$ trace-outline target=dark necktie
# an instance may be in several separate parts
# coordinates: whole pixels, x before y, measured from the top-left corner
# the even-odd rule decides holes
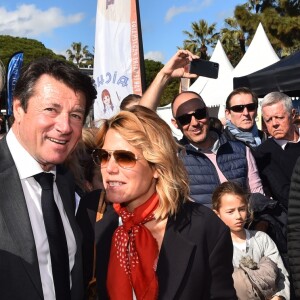
[[[64,229],[61,217],[57,206],[54,199],[53,188],[53,174],[43,172],[34,176],[35,180],[39,183],[42,189],[41,203],[44,221],[50,249],[50,253],[55,291],[56,296],[56,300],[66,300],[71,299],[70,294],[70,282],[69,277],[70,273],[69,268],[69,260],[67,243]]]

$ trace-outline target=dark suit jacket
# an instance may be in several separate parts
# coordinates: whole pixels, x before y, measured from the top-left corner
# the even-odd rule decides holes
[[[232,263],[233,248],[229,230],[219,218],[210,209],[199,204],[190,202],[185,204],[175,218],[169,217],[159,256],[157,271],[159,286],[159,299],[169,300],[174,299],[187,300],[200,299],[237,299],[233,285],[232,274],[233,270]],[[109,204],[105,213],[103,219],[95,224],[95,237],[97,245],[97,283],[99,299],[108,299],[106,288],[106,280],[108,263],[109,259],[112,235],[118,225],[118,216]],[[116,281],[116,289],[118,285]]]
[[[300,299],[300,263],[299,265],[300,257],[300,158],[298,158],[293,173],[291,180],[290,192],[289,196],[288,217],[288,231],[287,235],[288,239],[288,255],[290,270],[290,281],[292,281],[296,297],[295,299]]]
[[[6,137],[0,140],[0,299],[5,300],[30,300],[43,299],[42,287],[36,249],[31,225],[24,195],[18,173],[6,142]],[[57,167],[57,174],[56,183],[63,202],[65,210],[74,233],[75,238],[77,245],[77,252],[75,258],[75,263],[72,272],[72,281],[71,300],[81,300],[83,297],[83,286],[82,271],[81,236],[80,231],[76,223],[74,213],[74,191],[71,177],[67,172]]]
[[[76,218],[82,233],[83,237],[83,266],[84,282],[85,290],[87,293],[88,284],[92,279],[94,275],[93,273],[94,267],[93,263],[94,261],[94,250],[95,236],[94,229],[96,218],[96,214],[98,207],[101,190],[99,189],[86,193],[80,200],[78,209],[76,214]],[[84,299],[88,299],[88,295],[86,294]]]

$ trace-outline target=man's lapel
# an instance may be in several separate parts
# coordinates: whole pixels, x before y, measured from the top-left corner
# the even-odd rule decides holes
[[[72,279],[71,299],[83,299],[83,281],[82,258],[82,237],[81,232],[75,218],[75,185],[72,177],[60,166],[57,167],[56,181],[57,187],[61,198],[63,203],[64,208],[74,235],[76,243],[77,251],[76,250],[74,265],[71,273]],[[74,188],[70,188],[70,185],[74,185]]]
[[[66,213],[71,227],[76,241],[77,246],[77,250],[81,245],[81,233],[78,226],[76,222],[75,213],[75,188],[74,190],[70,189],[70,185],[75,184],[66,176],[65,172],[60,170],[60,167],[57,168],[56,182],[59,193],[63,203],[64,209]],[[77,251],[77,253],[80,252],[81,254],[81,251]]]
[[[22,187],[17,170],[5,140],[0,143],[0,183],[0,193],[1,197],[0,204],[0,209],[2,213],[4,225],[12,239],[7,241],[7,252],[20,258],[27,272],[42,298],[43,298],[42,286],[41,282],[38,262],[36,249],[30,220],[24,195]],[[5,234],[1,232],[0,235]]]

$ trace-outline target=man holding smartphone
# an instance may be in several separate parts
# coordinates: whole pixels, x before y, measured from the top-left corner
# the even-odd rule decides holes
[[[209,129],[209,117],[207,108],[204,101],[199,94],[190,91],[186,91],[178,94],[172,103],[173,125],[182,132],[183,138],[180,142],[186,150],[186,156],[182,150],[181,155],[189,176],[190,182],[191,196],[194,200],[211,207],[211,196],[215,187],[223,181],[232,180],[238,181],[243,185],[250,188],[251,192],[255,192],[262,193],[263,191],[260,178],[259,178],[255,162],[249,148],[242,143],[228,141],[225,135]],[[140,104],[155,110],[159,103],[160,97],[165,87],[171,78],[177,77],[186,78],[196,78],[198,74],[190,73],[189,66],[191,62],[199,57],[186,50],[179,50],[166,64],[157,75],[142,97]],[[234,170],[230,173],[225,171],[225,160],[228,168],[231,164],[235,165]],[[226,155],[227,150],[231,151],[230,155]]]
[[[240,142],[227,140],[225,135],[210,128],[209,123],[209,114],[205,103],[199,94],[190,91],[186,91],[178,94],[171,103],[173,117],[172,122],[174,126],[182,132],[183,137],[179,142],[185,149],[179,152],[189,176],[190,188],[190,194],[192,199],[211,208],[211,197],[214,190],[220,183],[228,180],[238,182],[240,185],[254,193],[263,193],[263,189],[254,158],[249,148]]]

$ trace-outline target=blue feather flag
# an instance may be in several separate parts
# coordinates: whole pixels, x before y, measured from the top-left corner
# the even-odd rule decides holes
[[[21,68],[23,63],[23,59],[24,53],[20,51],[13,54],[9,61],[7,69],[7,116],[8,116],[12,115],[13,111],[12,106],[13,97],[13,93],[15,88],[15,86],[20,75]]]

